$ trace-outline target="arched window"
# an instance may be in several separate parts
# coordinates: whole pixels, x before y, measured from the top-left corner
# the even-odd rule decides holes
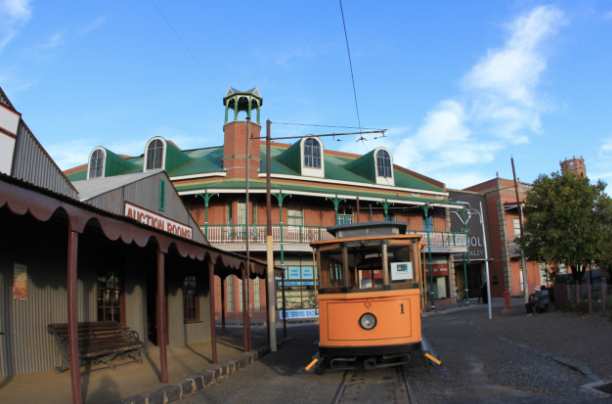
[[[391,164],[391,159],[389,153],[385,150],[379,150],[376,154],[377,172],[379,177],[383,177],[390,178],[392,177]]]
[[[104,176],[104,151],[99,149],[94,151],[91,157],[90,161],[89,178],[96,178]]]
[[[156,170],[162,168],[162,163],[164,147],[162,140],[156,139],[150,142],[147,150],[146,163],[146,170]]]
[[[321,168],[321,147],[319,143],[316,139],[309,138],[304,141],[304,166],[311,168]]]

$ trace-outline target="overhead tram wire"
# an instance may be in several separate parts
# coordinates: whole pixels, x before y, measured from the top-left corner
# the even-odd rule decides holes
[[[153,5],[164,20],[177,37],[182,44],[200,68],[204,73],[211,83],[222,96],[223,94],[203,67],[199,61],[191,51],[184,41],[182,39],[178,33],[173,27],[157,5],[154,0],[150,0]]]
[[[388,129],[374,128],[364,128],[360,127],[344,126],[321,125],[316,124],[294,123],[289,123],[273,122],[273,124],[278,125],[284,125],[305,126],[317,127],[338,128],[359,129],[360,131],[363,130],[370,130],[385,131]]]
[[[342,4],[342,0],[339,0],[340,8],[342,17],[343,25],[344,30],[348,56],[353,88],[354,93],[354,97],[357,115],[359,128],[361,132],[361,126],[359,113],[357,100],[355,84],[351,58],[347,32],[346,27]]]

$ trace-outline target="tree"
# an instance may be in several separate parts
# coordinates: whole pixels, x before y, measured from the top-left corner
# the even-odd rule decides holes
[[[597,258],[612,260],[612,253],[604,258],[601,252],[603,246],[602,215],[596,208],[610,198],[604,192],[607,183],[600,181],[592,185],[587,178],[579,178],[569,171],[562,174],[540,175],[526,197],[524,213],[525,219],[523,236],[516,239],[518,244],[526,256],[531,260],[553,263],[555,265],[564,264],[569,268],[575,281],[581,281],[587,268]]]
[[[612,200],[608,195],[603,194],[596,204],[596,211],[600,225],[600,236],[598,240],[598,247],[594,261],[601,270],[606,279],[612,277]]]

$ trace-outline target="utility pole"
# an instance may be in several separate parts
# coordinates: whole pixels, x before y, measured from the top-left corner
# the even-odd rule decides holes
[[[519,212],[520,236],[523,237],[523,215],[522,206],[520,201],[519,196],[518,184],[515,172],[515,168],[514,164],[513,157],[511,157],[511,162],[515,187],[516,198],[517,204],[517,208]],[[526,264],[526,260],[523,252],[521,249],[521,259],[523,276],[524,294],[525,303],[529,303],[529,289],[528,274]]]
[[[268,309],[268,327],[270,346],[272,353],[277,351],[276,331],[275,312],[275,287],[273,247],[271,208],[271,172],[270,165],[271,121],[268,119],[266,123],[267,127],[266,140],[266,169],[267,173],[266,178],[266,202],[267,224],[266,228],[267,260],[266,283],[266,293]]]

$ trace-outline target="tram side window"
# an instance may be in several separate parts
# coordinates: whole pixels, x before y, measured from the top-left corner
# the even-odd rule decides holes
[[[321,288],[330,288],[343,287],[344,285],[342,265],[341,263],[336,261],[332,258],[327,256],[321,255],[321,262]]]

